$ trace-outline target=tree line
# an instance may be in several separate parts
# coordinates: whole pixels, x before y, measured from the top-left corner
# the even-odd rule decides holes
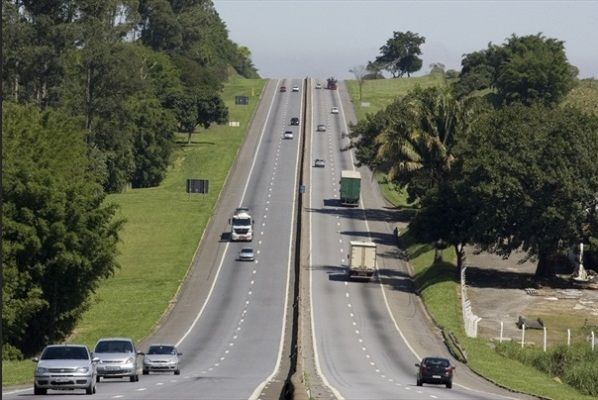
[[[2,0],[3,37],[2,82],[4,90],[3,117],[3,216],[3,358],[16,358],[34,353],[47,343],[63,339],[69,334],[88,305],[89,297],[102,279],[113,274],[118,266],[115,260],[118,233],[124,221],[115,217],[115,208],[103,202],[107,193],[121,191],[126,187],[149,187],[158,185],[164,177],[175,143],[175,132],[182,131],[190,135],[200,126],[227,122],[228,112],[220,95],[224,81],[232,74],[258,78],[249,50],[232,42],[211,0]]]
[[[513,35],[501,45],[490,44],[487,49],[465,55],[462,61],[462,70],[454,83],[443,88],[415,89],[375,114],[371,114],[351,128],[351,135],[359,162],[385,174],[387,180],[407,191],[410,201],[419,205],[409,231],[420,241],[436,243],[437,248],[455,247],[459,268],[463,263],[465,245],[474,244],[485,250],[506,256],[516,249],[522,249],[537,260],[536,277],[552,277],[565,254],[581,242],[598,244],[598,127],[598,117],[563,103],[563,99],[576,83],[577,69],[568,62],[562,41],[538,35],[520,36]]]

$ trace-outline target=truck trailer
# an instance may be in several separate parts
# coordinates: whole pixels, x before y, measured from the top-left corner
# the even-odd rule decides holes
[[[372,242],[350,241],[350,248],[349,271],[349,277],[364,277],[369,278],[376,272],[376,244]]]
[[[248,208],[241,207],[236,209],[235,210],[233,215],[229,222],[231,226],[231,235],[230,237],[231,241],[252,241],[253,235],[253,220]]]
[[[340,190],[340,201],[341,205],[348,206],[353,206],[355,207],[359,205],[360,193],[360,188],[361,176],[359,172],[360,171],[345,170],[341,171]]]

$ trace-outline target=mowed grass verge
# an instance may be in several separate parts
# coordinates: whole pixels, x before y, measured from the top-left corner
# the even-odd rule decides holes
[[[362,100],[359,99],[359,86],[356,80],[349,80],[345,81],[348,91],[351,96],[356,114],[359,120],[363,119],[369,113],[375,113],[384,108],[394,101],[398,97],[403,96],[409,91],[418,86],[422,88],[441,86],[446,84],[442,75],[438,74],[433,74],[420,77],[390,79],[368,80],[364,81],[362,88]],[[369,103],[369,106],[363,108],[362,103]]]
[[[430,245],[415,242],[407,230],[403,234],[401,239],[408,252],[415,280],[426,308],[438,326],[455,335],[467,355],[469,367],[475,372],[504,387],[557,400],[589,400],[595,398],[583,395],[569,385],[559,383],[549,376],[532,367],[527,366],[517,361],[501,356],[495,351],[492,343],[484,339],[472,339],[465,335],[460,305],[460,298],[457,268],[454,263],[455,255],[451,248],[443,252],[444,262],[434,264],[434,248]],[[397,83],[404,79],[369,81],[364,86],[364,100],[382,107],[394,100],[389,97],[389,93],[397,93],[396,97],[403,95],[418,83]],[[406,204],[406,197],[404,193],[392,193],[395,188],[387,183],[383,177],[377,176],[381,191],[387,201],[399,208],[410,209],[414,206]],[[358,87],[356,81],[346,81],[358,113]],[[366,99],[365,88],[371,82],[381,86],[386,82],[390,87],[381,89],[380,100],[376,100],[375,85],[370,86],[371,92],[367,94],[371,100]],[[428,82],[425,78],[409,78]],[[374,107],[370,107],[367,112],[375,112]]]
[[[112,277],[104,281],[91,300],[90,307],[67,342],[85,344],[92,347],[101,336],[122,336],[131,337],[138,342],[149,334],[166,309],[184,279],[203,232],[215,207],[217,199],[242,142],[266,80],[250,80],[234,77],[225,85],[223,97],[229,109],[230,121],[240,121],[240,127],[215,126],[206,131],[200,131],[193,135],[191,144],[186,144],[187,135],[178,136],[179,145],[173,156],[173,161],[165,179],[159,187],[144,189],[130,189],[123,193],[110,195],[106,201],[118,204],[119,208],[118,216],[127,220],[121,235],[118,260],[121,267]],[[35,364],[29,360],[2,363],[3,386],[31,382]],[[187,178],[209,179],[209,194],[188,196],[185,191]],[[248,107],[233,104],[235,95],[247,95],[250,100]]]

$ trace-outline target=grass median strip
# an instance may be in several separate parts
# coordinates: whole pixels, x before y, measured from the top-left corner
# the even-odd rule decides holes
[[[251,80],[235,77],[225,85],[223,97],[230,113],[229,120],[239,122],[239,127],[215,126],[206,131],[201,131],[193,135],[191,144],[186,144],[186,134],[179,137],[179,145],[173,156],[173,163],[160,187],[141,189],[131,189],[122,193],[108,196],[107,201],[116,203],[120,207],[119,216],[127,220],[121,235],[120,252],[118,259],[121,267],[113,276],[105,281],[91,300],[89,308],[68,341],[93,346],[98,338],[105,336],[126,336],[138,341],[147,336],[166,309],[184,278],[202,234],[215,207],[217,199],[247,131],[249,123],[259,100],[265,80]],[[3,386],[31,382],[35,364],[29,360],[2,363]],[[188,196],[185,191],[186,178],[209,179],[209,194]],[[234,96],[249,96],[249,105],[234,105]]]

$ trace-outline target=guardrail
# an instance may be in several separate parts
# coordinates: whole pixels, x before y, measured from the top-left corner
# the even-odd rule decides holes
[[[483,319],[473,313],[471,306],[471,302],[467,295],[466,272],[467,266],[463,266],[460,272],[461,305],[465,331],[468,337],[477,337],[478,329],[478,323]]]

